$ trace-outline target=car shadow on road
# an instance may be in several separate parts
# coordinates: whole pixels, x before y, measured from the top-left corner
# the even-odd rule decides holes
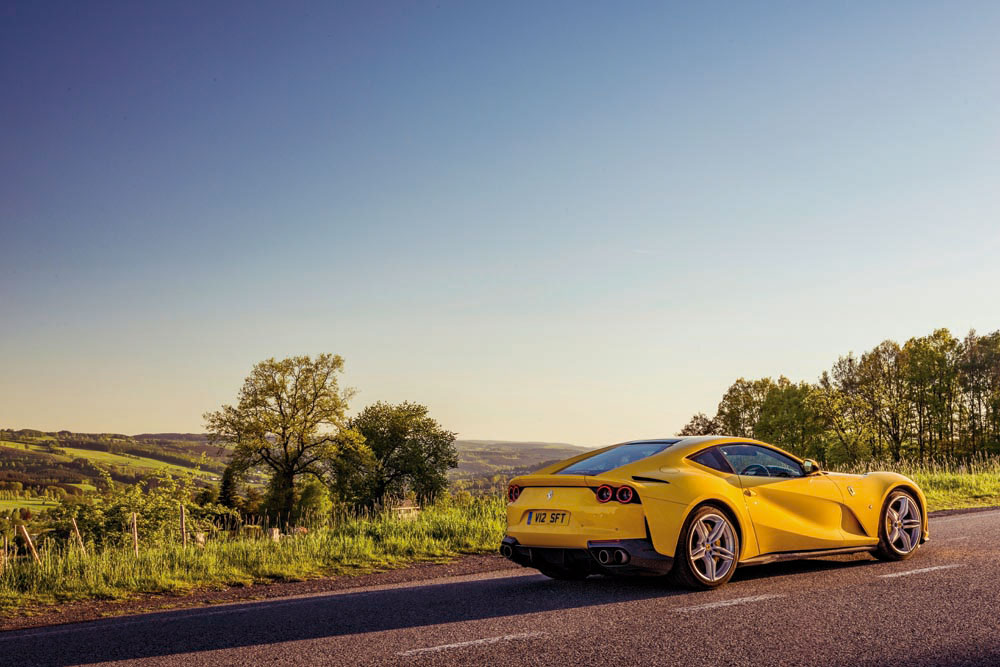
[[[18,664],[69,665],[167,656],[402,629],[679,596],[691,598],[691,604],[725,595],[725,590],[701,593],[680,589],[661,579],[596,577],[574,582],[554,581],[539,575],[492,578],[228,605],[224,607],[180,610],[0,634],[0,654],[18,654]],[[744,581],[785,574],[820,571],[855,566],[849,561],[814,561],[764,565],[737,571],[736,579]]]

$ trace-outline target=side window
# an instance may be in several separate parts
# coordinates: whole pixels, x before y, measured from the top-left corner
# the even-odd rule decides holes
[[[726,473],[733,473],[734,471],[730,465],[722,455],[717,447],[712,447],[697,454],[690,457],[693,461],[719,471]]]
[[[738,474],[750,476],[787,478],[803,476],[803,471],[800,465],[792,459],[776,451],[763,447],[752,445],[735,444],[737,445],[724,445],[719,448],[728,462]]]

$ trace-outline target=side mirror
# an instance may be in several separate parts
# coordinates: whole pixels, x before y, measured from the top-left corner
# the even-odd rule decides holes
[[[808,475],[819,473],[821,469],[820,465],[813,459],[805,459],[802,464],[802,467],[805,474]]]

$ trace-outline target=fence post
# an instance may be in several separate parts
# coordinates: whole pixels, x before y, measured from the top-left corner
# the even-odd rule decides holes
[[[8,539],[5,533],[3,539],[3,550],[2,557],[0,557],[0,574],[6,569],[7,560],[8,556]]]
[[[186,549],[188,540],[187,534],[186,523],[186,511],[185,507],[183,503],[181,503],[180,510],[180,526],[182,537],[182,546]]]
[[[35,548],[25,527],[22,523],[18,527],[24,540],[29,548],[31,554],[35,562],[40,564],[40,559]]]
[[[75,537],[79,547],[83,555],[86,556],[86,549],[83,542],[82,537],[77,524],[75,517],[71,517],[72,525]]]
[[[137,559],[139,554],[138,544],[137,521],[137,516],[135,512],[131,512],[131,527],[133,546],[134,555]]]

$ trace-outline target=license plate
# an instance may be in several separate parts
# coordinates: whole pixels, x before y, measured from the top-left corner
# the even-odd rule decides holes
[[[563,511],[529,511],[527,518],[527,525],[564,525],[568,524],[570,513]]]

